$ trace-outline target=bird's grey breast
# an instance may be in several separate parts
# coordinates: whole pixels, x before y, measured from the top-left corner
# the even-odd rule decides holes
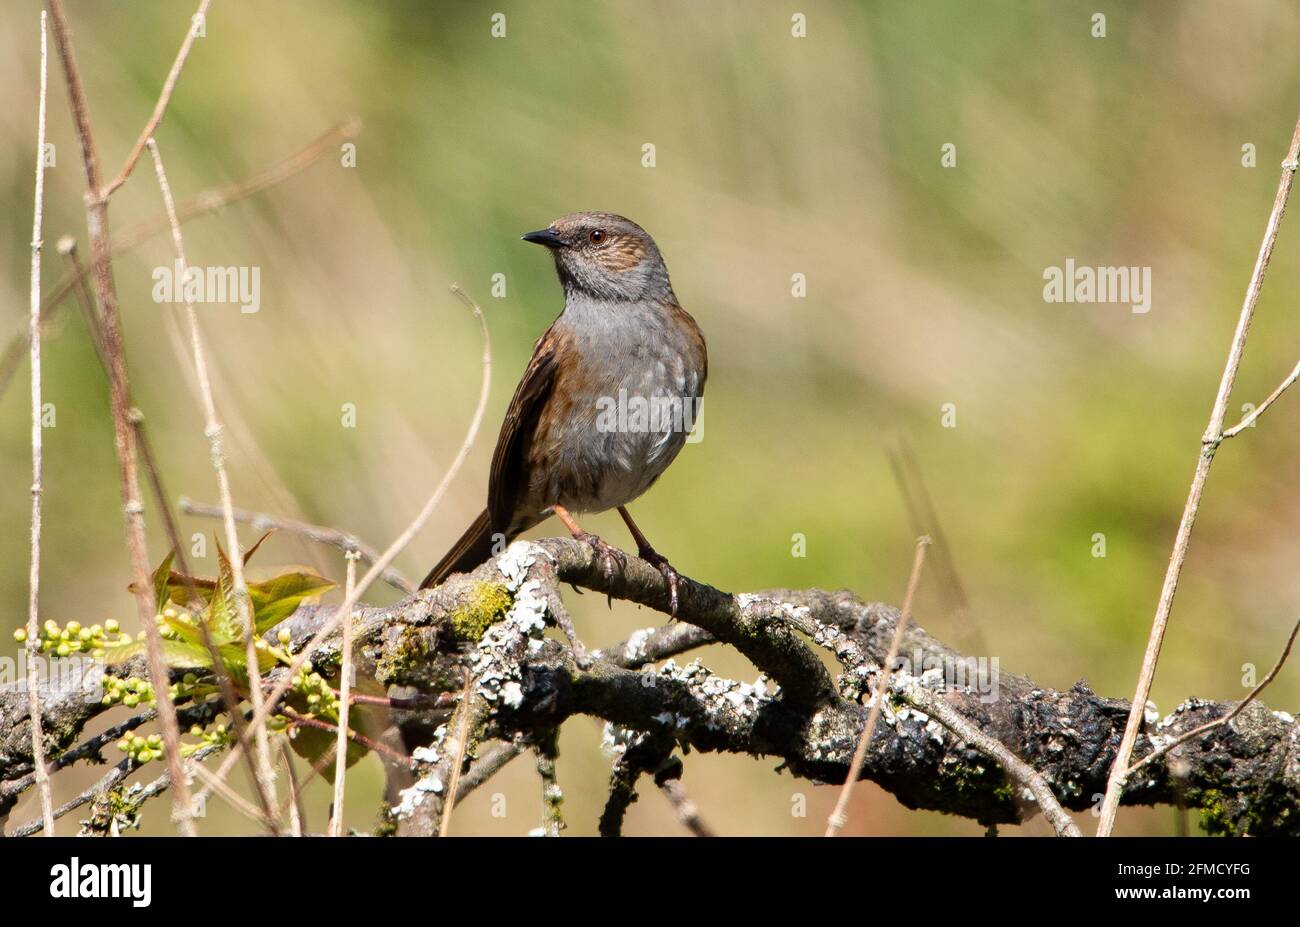
[[[690,341],[692,330],[675,323],[675,308],[658,302],[608,303],[571,293],[559,324],[566,327],[584,370],[584,394],[558,443],[559,471],[563,476],[559,502],[576,511],[602,511],[628,503],[648,489],[679,452],[699,413],[704,376],[700,347]]]

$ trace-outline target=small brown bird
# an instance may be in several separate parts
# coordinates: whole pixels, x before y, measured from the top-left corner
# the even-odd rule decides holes
[[[679,576],[664,556],[655,552],[625,507],[648,489],[678,455],[698,415],[707,373],[706,341],[694,319],[678,304],[665,264],[653,239],[636,223],[612,213],[586,212],[565,216],[522,239],[550,248],[565,295],[564,311],[540,337],[503,421],[491,465],[487,507],[425,579],[420,588],[435,586],[452,573],[467,571],[492,556],[494,543],[510,541],[554,513],[573,536],[594,546],[608,577],[625,556],[579,526],[573,514],[618,509],[637,544],[639,556],[659,569],[669,583],[671,612],[676,614]]]

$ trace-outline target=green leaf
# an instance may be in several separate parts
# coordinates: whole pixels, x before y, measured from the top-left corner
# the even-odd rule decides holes
[[[208,627],[215,641],[219,644],[243,639],[243,627],[238,615],[233,595],[233,571],[229,560],[218,541],[217,548],[219,572],[210,601],[208,615]]]
[[[169,601],[182,608],[201,611],[209,600],[216,583],[212,580],[186,574],[171,570],[167,575],[164,604]],[[159,584],[159,576],[155,573],[155,585]]]
[[[248,588],[254,611],[255,628],[260,634],[289,617],[305,599],[322,594],[337,585],[312,571],[304,570],[281,574],[267,581],[249,584]]]
[[[170,567],[175,555],[175,549],[171,549],[153,575],[156,608],[159,612],[163,610],[169,598],[168,581],[171,575]]]
[[[209,652],[203,647],[184,641],[161,640],[163,657],[167,666],[174,668],[211,668],[212,662]],[[136,641],[129,644],[114,645],[105,649],[104,664],[109,665],[116,665],[147,653],[146,641]]]

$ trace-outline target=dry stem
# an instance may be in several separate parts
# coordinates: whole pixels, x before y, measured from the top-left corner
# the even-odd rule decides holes
[[[264,726],[271,709],[292,683],[292,679],[326,638],[335,630],[369,587],[422,529],[464,463],[477,436],[485,412],[491,377],[491,346],[485,319],[480,308],[459,286],[453,285],[451,289],[472,311],[479,323],[483,341],[482,374],[479,398],[464,440],[449,469],[416,517],[379,557],[340,606],[295,657],[285,673],[258,710],[254,711],[251,724]],[[219,778],[226,776],[241,747],[236,745],[217,772]]]
[[[867,750],[884,702],[888,697],[890,676],[910,620],[913,602],[928,547],[932,544],[928,535],[918,538],[900,617],[885,662],[881,669],[879,682],[875,690],[875,697],[851,761],[848,774],[833,811],[828,819],[828,825],[824,837],[835,837],[847,821],[846,811],[854,785],[860,774]]]
[[[197,313],[186,291],[184,306],[189,329],[191,351],[205,419],[205,435],[209,439],[210,457],[217,479],[224,516],[225,533],[232,576],[232,592],[240,620],[243,624],[250,702],[255,711],[261,707],[262,685],[255,640],[253,612],[243,572],[243,558],[233,514],[233,499],[221,444],[222,427],[217,415]],[[264,724],[252,729],[257,762],[255,783],[268,819],[277,805],[268,736]],[[157,178],[171,226],[173,242],[178,260],[181,283],[187,278],[188,264],[174,202],[156,140],[150,137],[146,142],[154,163]]]
[[[47,14],[42,10],[40,40],[40,82],[36,155],[33,229],[31,244],[30,324],[32,485],[31,496],[29,590],[27,633],[27,678],[34,768],[46,836],[54,836],[54,818],[52,792],[45,760],[39,689],[39,597],[43,495],[42,472],[42,385],[40,319],[41,268],[48,60]]]
[[[345,785],[347,765],[347,746],[351,689],[351,676],[354,671],[352,657],[353,630],[352,613],[350,608],[343,622],[343,639],[341,657],[337,743],[333,798],[333,808],[329,825],[329,836],[341,836],[345,796]],[[351,551],[347,556],[347,567],[345,597],[352,596],[356,581],[356,565],[357,555]]]
[[[335,528],[317,525],[236,507],[233,512],[236,521],[251,526],[255,531],[262,532],[270,530],[280,531],[301,536],[315,542],[335,547],[347,554],[356,553],[362,561],[373,565],[381,554],[374,548],[353,535]],[[224,517],[222,507],[197,502],[182,495],[178,503],[181,511],[187,515],[218,518]],[[407,595],[416,592],[414,584],[398,570],[390,567],[383,571],[381,578],[390,585]]]
[[[1300,123],[1298,119],[1282,168],[1280,180],[1256,261],[1254,265],[1208,424],[1204,434],[1196,466],[1168,565],[1124,734],[1114,761],[1101,808],[1097,836],[1109,836],[1113,829],[1129,761],[1144,717],[1175,595],[1204,488],[1215,453],[1224,438],[1223,426],[1230,395],[1241,361],[1250,327],[1292,187],[1300,153]]]
[[[156,623],[132,423],[135,413],[129,406],[126,365],[112,270],[107,201],[101,194],[100,168],[84,92],[61,0],[49,0],[49,11],[56,44],[67,83],[73,119],[80,145],[87,184],[87,224],[92,250],[95,285],[103,316],[104,348],[110,363],[110,395],[124,516],[137,608],[146,638],[150,681],[155,695],[173,793],[174,815],[182,834],[195,836],[190,788],[182,770],[178,723],[169,691],[169,679],[163,659],[160,634]]]

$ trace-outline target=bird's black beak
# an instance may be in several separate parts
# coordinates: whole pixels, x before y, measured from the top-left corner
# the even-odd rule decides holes
[[[549,248],[557,248],[566,246],[568,243],[552,230],[548,228],[527,233],[522,236],[522,240],[527,242],[540,244]]]

